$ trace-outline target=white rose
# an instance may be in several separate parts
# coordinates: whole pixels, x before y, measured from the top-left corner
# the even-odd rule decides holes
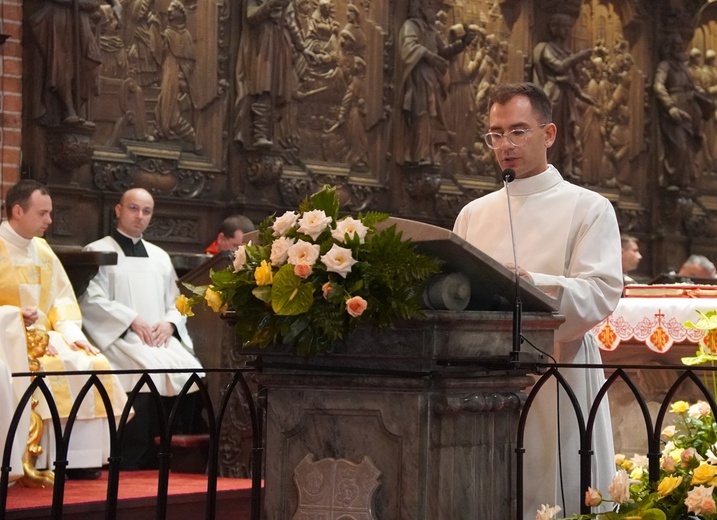
[[[630,483],[629,477],[627,473],[624,469],[619,469],[615,475],[608,489],[613,502],[620,504],[630,501],[630,493],[629,489]]]
[[[299,226],[298,231],[308,235],[314,240],[320,235],[333,220],[331,217],[327,217],[323,210],[313,210],[304,213],[302,217],[298,220]]]
[[[340,247],[336,244],[334,244],[329,252],[320,258],[329,272],[334,272],[345,278],[347,274],[351,271],[353,265],[358,262],[352,257],[352,253],[350,249]]]
[[[332,233],[332,237],[339,242],[344,242],[346,233],[351,237],[352,237],[356,234],[360,240],[360,243],[364,243],[365,237],[369,229],[359,220],[351,217],[347,217],[337,222],[337,227]]]
[[[303,240],[299,240],[287,250],[288,263],[294,265],[305,264],[313,267],[319,256],[320,250],[320,246]]]
[[[295,239],[281,236],[272,243],[270,258],[272,265],[279,265],[287,261],[289,248],[295,243]]]
[[[552,520],[556,514],[561,511],[561,507],[556,505],[557,506],[550,507],[546,504],[542,504],[541,509],[537,511],[536,520]]]
[[[239,245],[234,253],[234,258],[233,262],[234,272],[238,272],[242,269],[246,262],[246,251],[244,245]]]
[[[298,218],[298,213],[291,211],[287,211],[280,217],[276,219],[272,226],[274,236],[281,236],[286,234],[296,223]]]

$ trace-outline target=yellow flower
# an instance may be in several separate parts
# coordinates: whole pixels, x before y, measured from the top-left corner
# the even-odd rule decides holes
[[[689,410],[690,404],[684,401],[675,401],[671,406],[670,411],[673,413],[679,413],[677,414],[685,413]]]
[[[665,497],[668,496],[676,490],[682,482],[683,478],[680,476],[676,477],[668,476],[663,478],[658,485],[658,489],[657,490],[661,497]]]
[[[205,300],[211,309],[215,312],[222,312],[225,308],[224,303],[220,294],[211,288],[207,288],[204,296]]]
[[[630,479],[635,480],[640,480],[642,477],[644,472],[642,467],[638,466],[635,466],[632,470],[630,474]]]
[[[254,275],[256,282],[258,286],[262,286],[271,285],[273,282],[273,276],[271,266],[271,264],[265,260],[262,260],[261,265],[255,269]]]
[[[695,469],[692,476],[691,484],[695,485],[698,484],[706,484],[710,483],[717,475],[717,467],[707,464],[702,464]]]
[[[190,301],[185,295],[181,295],[176,298],[175,305],[178,311],[184,316],[195,316],[192,310],[192,306]]]

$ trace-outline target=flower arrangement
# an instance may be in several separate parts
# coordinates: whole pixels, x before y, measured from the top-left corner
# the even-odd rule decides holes
[[[699,329],[705,331],[705,336],[700,340],[698,349],[694,357],[685,357],[681,359],[682,363],[689,366],[701,364],[709,364],[714,367],[717,357],[717,311],[709,311],[705,313],[698,310],[696,312],[700,315],[700,319],[695,323],[687,320],[684,324],[685,328]],[[705,383],[712,385],[712,395],[717,397],[717,375],[713,370],[709,376],[705,374]],[[711,377],[711,382],[706,380]]]
[[[657,483],[649,483],[647,468],[647,457],[638,455],[628,460],[624,455],[616,455],[617,472],[609,488],[610,499],[605,499],[599,490],[589,488],[585,496],[586,505],[596,507],[606,503],[614,503],[612,511],[567,517],[572,520],[585,520],[595,518],[605,520],[717,520],[717,510],[715,490],[717,483],[717,427],[713,413],[708,403],[701,401],[691,404],[685,401],[678,401],[671,404],[670,410],[676,417],[674,424],[666,426],[661,433],[664,445],[661,456],[660,478]],[[546,505],[536,514],[536,520],[551,520],[557,512]]]
[[[311,356],[331,350],[334,343],[345,338],[362,323],[373,323],[380,327],[390,326],[396,319],[410,319],[420,314],[420,297],[430,276],[441,271],[437,259],[421,254],[392,226],[378,230],[377,225],[389,218],[386,213],[371,212],[339,218],[339,199],[335,188],[326,186],[301,204],[298,212],[288,211],[279,217],[269,217],[259,226],[258,243],[239,246],[235,252],[233,264],[225,270],[210,272],[211,283],[206,286],[185,285],[193,294],[190,298],[179,296],[176,307],[184,314],[191,317],[193,305],[203,301],[216,312],[222,312],[231,307],[236,314],[236,331],[245,346],[265,347],[274,344],[294,344],[298,354]]]

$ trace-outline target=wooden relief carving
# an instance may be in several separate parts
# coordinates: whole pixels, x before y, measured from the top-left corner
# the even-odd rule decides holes
[[[101,59],[95,97],[91,97],[88,116],[96,126],[94,164],[95,181],[97,188],[121,191],[130,185],[145,187],[154,194],[191,199],[211,196],[214,175],[224,169],[226,142],[224,135],[228,106],[227,102],[229,79],[227,32],[223,26],[227,23],[229,8],[222,0],[155,0],[122,0],[122,16],[118,20],[107,6],[102,6],[96,27]],[[157,169],[144,167],[148,163],[161,163],[170,157],[171,165]],[[136,163],[137,167],[126,169],[126,162]],[[122,178],[112,177],[112,173],[122,173]]]

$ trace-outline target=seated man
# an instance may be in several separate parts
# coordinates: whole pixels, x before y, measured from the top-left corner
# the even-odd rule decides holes
[[[713,263],[707,258],[701,255],[691,255],[683,264],[677,274],[679,276],[692,279],[713,279],[717,278],[717,271]]]
[[[637,284],[638,282],[627,273],[636,269],[641,261],[642,257],[639,251],[638,239],[630,235],[620,234],[622,250],[622,263],[623,281],[624,285]]]
[[[124,193],[115,208],[117,227],[110,235],[86,246],[87,251],[115,251],[118,255],[118,265],[101,267],[80,299],[87,333],[117,369],[176,369],[201,370],[201,365],[194,355],[192,342],[186,330],[186,319],[175,309],[175,300],[179,293],[176,276],[168,253],[141,238],[151,220],[154,207],[153,197],[146,190],[137,188]],[[154,437],[158,434],[153,404],[149,397],[149,388],[145,385],[134,405],[135,417],[129,424],[122,445],[123,469],[140,469],[154,467],[156,463]],[[166,409],[172,406],[172,397],[176,396],[190,377],[190,373],[151,374]],[[129,374],[120,377],[124,391],[130,392],[142,374]]]
[[[209,255],[215,255],[222,251],[232,251],[242,244],[244,234],[255,230],[255,227],[251,220],[242,215],[233,215],[224,219],[219,228],[216,240],[206,248],[205,253]]]
[[[0,360],[11,372],[28,372],[27,338],[33,330],[45,331],[49,337],[46,355],[39,358],[40,366],[47,371],[92,370],[110,370],[109,362],[87,340],[81,329],[82,325],[80,311],[70,282],[59,260],[45,240],[40,237],[51,223],[52,200],[47,189],[36,181],[24,180],[11,187],[6,196],[6,208],[8,220],[0,225],[0,260],[3,266],[0,282],[0,324],[4,333],[0,338]],[[110,448],[106,412],[97,395],[90,394],[83,402],[72,432],[68,454],[68,477],[73,478],[98,478],[98,468],[106,463]],[[49,377],[45,381],[51,389],[61,420],[68,417],[76,395],[88,376]],[[12,473],[19,477],[23,466],[17,462],[27,446],[29,415],[25,414],[14,441]],[[38,412],[45,423],[42,442],[47,456],[51,459],[54,442],[49,410],[43,398],[39,398]],[[113,412],[118,418],[127,400],[122,392],[113,392],[119,383],[113,376],[100,376],[112,400]],[[25,378],[15,378],[12,404],[16,405],[30,382]],[[11,420],[5,413],[2,420]],[[2,428],[3,438],[8,432]]]

